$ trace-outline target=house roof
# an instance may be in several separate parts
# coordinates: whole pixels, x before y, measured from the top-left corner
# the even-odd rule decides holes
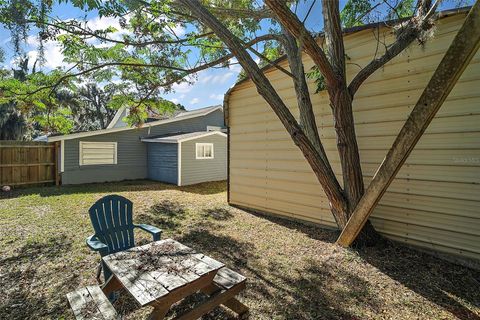
[[[213,105],[215,106],[211,106],[203,108],[190,111],[186,111],[178,113],[175,117],[176,118],[184,117],[185,116],[198,114],[202,113],[207,112],[210,110],[215,110],[219,108],[222,108],[222,105]]]
[[[399,23],[408,19],[409,18],[404,18],[400,19],[397,19],[372,23],[343,29],[343,36],[352,34],[366,30],[384,27],[391,27]],[[223,104],[224,110],[224,115],[225,123],[228,127],[229,116],[228,101],[231,94],[236,87],[241,84],[251,80],[248,76],[238,81],[228,89],[224,96]],[[433,17],[437,20],[452,16],[459,14],[468,14],[472,6],[467,6],[460,8],[445,10],[439,12]],[[271,63],[261,68],[262,73],[268,70],[274,69],[276,65],[283,61],[287,59],[287,55],[283,55]],[[323,37],[323,33],[317,33],[316,38],[320,39]]]
[[[157,143],[178,143],[182,142],[196,139],[213,135],[219,135],[224,137],[228,136],[226,134],[220,131],[199,131],[201,132],[179,133],[169,135],[157,136],[159,137],[144,138],[141,140],[142,142]]]
[[[114,117],[110,122],[107,127],[107,129],[113,128],[117,123],[120,119],[121,116],[126,109],[126,107],[124,106],[117,110],[117,111],[114,116]]]
[[[165,124],[184,120],[198,117],[205,116],[217,110],[223,110],[222,106],[212,106],[190,111],[184,112],[172,118],[145,123],[141,128],[146,128]],[[114,128],[110,128],[92,131],[74,133],[66,135],[52,136],[48,138],[48,142],[53,142],[57,141],[74,139],[79,138],[105,134],[117,132],[137,129],[137,127],[118,127]]]

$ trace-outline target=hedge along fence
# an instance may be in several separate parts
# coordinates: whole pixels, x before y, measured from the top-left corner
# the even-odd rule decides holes
[[[51,183],[59,185],[60,181],[57,168],[57,163],[58,145],[50,143],[25,141],[0,141],[0,186],[9,185],[9,186],[28,185]]]

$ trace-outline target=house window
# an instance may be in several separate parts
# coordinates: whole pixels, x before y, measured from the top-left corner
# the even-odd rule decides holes
[[[196,159],[213,159],[214,157],[213,143],[196,143]]]
[[[79,147],[79,165],[98,165],[113,164],[117,164],[117,142],[89,142],[81,141]]]

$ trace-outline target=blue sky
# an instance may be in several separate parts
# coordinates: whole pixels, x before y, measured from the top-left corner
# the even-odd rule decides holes
[[[193,85],[185,83],[174,86],[175,92],[167,94],[164,97],[176,103],[181,103],[189,110],[223,103],[223,97],[226,92],[236,81],[241,68],[238,64],[228,69],[208,69],[197,74],[197,79]],[[117,25],[117,29],[121,29],[113,18],[100,18],[96,12],[90,12],[86,14],[80,10],[68,4],[63,3],[60,5],[56,5],[52,15],[62,19],[81,18],[86,17],[91,27],[95,29],[103,29],[110,25]],[[56,67],[65,65],[62,61],[63,57],[59,47],[53,42],[48,42],[45,47],[46,69],[51,69]],[[5,67],[10,68],[13,58],[13,47],[10,41],[10,32],[0,26],[0,46],[5,50],[6,54]],[[322,30],[322,20],[321,9],[318,1],[308,18],[307,23],[307,27],[316,31]],[[33,34],[29,38],[25,47],[25,52],[30,55],[32,62],[36,56],[36,49],[37,41]],[[312,0],[307,0],[304,4],[298,7],[297,11],[298,17],[304,17],[309,7]],[[451,8],[458,0],[451,0],[443,2],[441,9]],[[347,0],[341,0],[341,9]],[[264,23],[261,27],[268,27],[268,24]],[[177,30],[180,34],[183,30]]]

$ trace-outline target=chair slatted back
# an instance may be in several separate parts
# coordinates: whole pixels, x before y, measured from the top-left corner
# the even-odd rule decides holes
[[[108,195],[97,201],[89,210],[90,217],[95,233],[99,240],[108,245],[109,250],[108,254],[113,253],[131,248],[135,246],[134,235],[133,231],[134,227],[132,218],[133,214],[133,205],[131,201],[119,195]]]

